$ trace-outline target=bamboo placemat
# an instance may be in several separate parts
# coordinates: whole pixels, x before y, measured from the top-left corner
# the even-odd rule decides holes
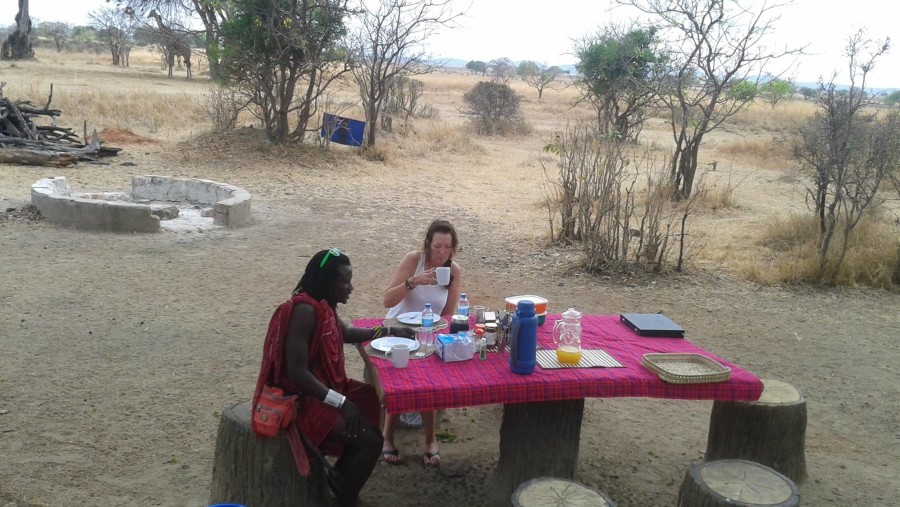
[[[435,352],[435,345],[420,345],[418,349],[410,354],[410,360],[415,360],[427,358]],[[371,357],[375,357],[388,360],[386,353],[372,347],[371,344],[366,344],[365,349],[366,353]]]
[[[544,369],[577,368],[607,367],[611,368],[624,366],[603,350],[597,349],[594,350],[582,350],[582,356],[579,362],[575,364],[560,363],[557,359],[556,350],[538,350],[536,354],[537,363]]]
[[[415,328],[420,327],[415,324],[408,324],[401,322],[395,318],[391,318],[383,320],[383,325],[386,326],[398,327]],[[434,332],[445,329],[448,327],[448,323],[446,319],[440,318],[434,325]]]

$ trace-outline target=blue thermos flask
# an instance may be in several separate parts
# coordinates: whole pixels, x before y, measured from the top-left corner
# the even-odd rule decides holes
[[[509,362],[511,371],[518,374],[529,374],[533,373],[536,363],[537,335],[537,325],[538,319],[536,315],[533,301],[527,300],[520,300],[517,304],[516,311],[512,318],[510,334],[510,355]]]

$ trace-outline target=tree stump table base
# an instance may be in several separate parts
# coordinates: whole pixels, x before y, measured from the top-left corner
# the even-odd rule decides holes
[[[260,438],[252,431],[250,423],[250,401],[226,407],[221,414],[215,451],[210,498],[210,503],[233,503],[255,507],[284,507],[301,505],[307,507],[331,507],[333,498],[327,484],[327,476],[323,466],[316,462],[311,463],[310,476],[301,477],[295,465],[287,436],[283,433],[276,438]]]
[[[789,384],[776,380],[762,379],[764,390],[757,402],[734,402],[718,401],[714,402],[710,418],[708,441],[705,457],[707,461],[723,459],[743,459],[759,463],[780,472],[798,484],[803,482],[807,476],[805,457],[805,433],[807,422],[806,402],[799,390]]]
[[[513,507],[540,507],[544,506],[567,507],[616,507],[615,503],[604,493],[577,482],[563,479],[547,477],[542,477],[527,481],[521,485],[512,493],[511,500]]]
[[[795,507],[800,505],[800,495],[797,486],[787,477],[761,464],[743,460],[719,460],[695,464],[690,467],[680,488],[677,505],[681,507]]]

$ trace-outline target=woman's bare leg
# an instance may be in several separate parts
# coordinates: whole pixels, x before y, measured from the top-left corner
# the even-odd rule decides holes
[[[394,436],[396,429],[399,424],[400,414],[385,413],[384,428],[382,434],[383,438],[382,453],[383,457],[387,462],[392,464],[399,463],[402,459],[399,455],[385,454],[385,451],[396,451],[398,450],[394,442]]]
[[[424,456],[425,464],[435,466],[440,464],[440,458],[437,454],[439,451],[438,444],[436,440],[436,418],[435,411],[422,411],[423,427],[425,439],[425,452],[433,457]]]

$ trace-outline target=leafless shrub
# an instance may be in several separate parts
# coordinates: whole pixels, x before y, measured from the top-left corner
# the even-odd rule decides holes
[[[204,108],[208,118],[212,121],[215,131],[219,132],[234,129],[239,115],[243,107],[239,99],[239,95],[235,89],[228,86],[214,85],[204,97]]]
[[[688,217],[693,213],[696,201],[702,198],[704,185],[700,184],[695,195],[676,204],[671,203],[672,185],[665,162],[658,161],[653,155],[611,138],[601,136],[595,127],[582,123],[568,128],[545,147],[545,152],[556,154],[556,164],[550,165],[545,159],[541,160],[545,178],[545,194],[552,238],[559,243],[580,243],[585,257],[585,267],[589,272],[640,268],[660,272],[672,269],[680,271],[691,252],[685,250]]]

